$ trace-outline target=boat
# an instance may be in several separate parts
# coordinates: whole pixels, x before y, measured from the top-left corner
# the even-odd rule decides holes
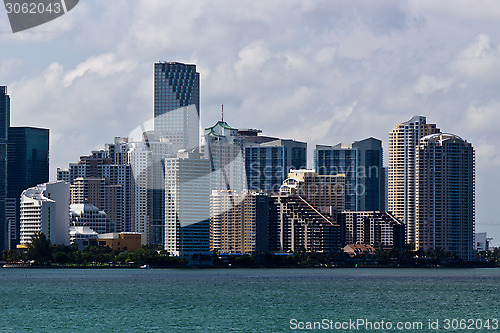
[[[139,266],[140,269],[150,269],[150,266],[147,264]]]
[[[4,268],[27,268],[32,267],[32,263],[16,262],[10,262],[12,263],[7,263],[2,266]]]

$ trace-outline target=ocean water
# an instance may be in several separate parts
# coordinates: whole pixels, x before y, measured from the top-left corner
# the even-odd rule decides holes
[[[316,326],[317,331],[349,332],[500,332],[494,321],[500,319],[500,269],[153,269],[147,270],[129,269],[10,269],[0,269],[0,331],[5,332],[268,332],[311,331],[298,329]],[[351,322],[360,320],[364,320],[365,325],[353,327]],[[460,319],[470,326],[460,330]],[[429,320],[437,325],[429,329]],[[394,327],[402,322],[402,330]],[[383,319],[385,326],[380,326]]]

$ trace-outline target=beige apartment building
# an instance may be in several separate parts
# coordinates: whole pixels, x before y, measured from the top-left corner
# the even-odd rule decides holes
[[[436,124],[426,124],[426,117],[420,116],[414,116],[409,120],[397,125],[389,134],[389,160],[388,183],[388,210],[393,213],[395,217],[405,223],[408,243],[415,243],[415,182],[416,148],[421,138],[431,134],[439,133],[440,129],[436,127]]]

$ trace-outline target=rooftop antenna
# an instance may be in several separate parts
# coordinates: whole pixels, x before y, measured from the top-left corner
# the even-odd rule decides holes
[[[224,122],[223,115],[223,105],[222,103],[221,110],[221,118],[222,122]]]

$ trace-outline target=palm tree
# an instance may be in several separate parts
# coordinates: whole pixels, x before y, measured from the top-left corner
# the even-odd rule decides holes
[[[31,237],[31,242],[28,247],[27,257],[31,260],[34,260],[36,264],[43,264],[50,263],[52,257],[51,244],[50,240],[46,238],[44,234],[40,232]]]

